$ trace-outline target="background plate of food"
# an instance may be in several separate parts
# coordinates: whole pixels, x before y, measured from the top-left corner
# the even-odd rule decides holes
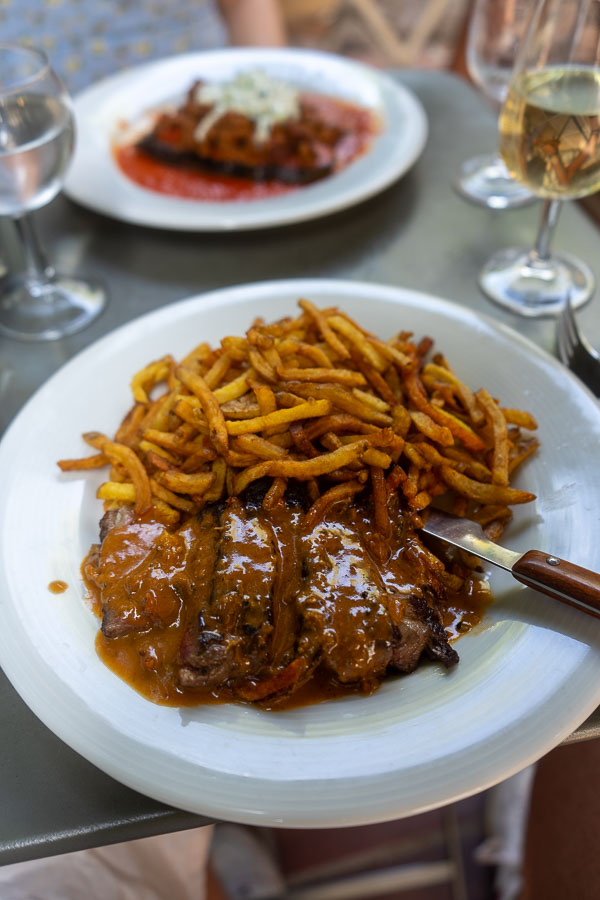
[[[179,230],[218,231],[252,229],[307,220],[346,208],[384,189],[406,172],[418,158],[427,139],[427,122],[423,108],[412,92],[379,71],[336,56],[308,50],[241,48],[181,55],[125,70],[92,86],[74,98],[77,134],[74,158],[65,183],[65,192],[74,200],[101,213],[135,224]]]
[[[60,472],[56,461],[86,453],[82,432],[98,445],[98,432],[112,436],[131,406],[130,380],[140,370],[145,372],[136,389],[147,387],[159,376],[147,364],[170,353],[180,361],[201,341],[216,346],[227,336],[231,360],[243,352],[243,334],[259,315],[268,323],[298,313],[298,298],[309,298],[318,309],[338,307],[341,313],[328,319],[340,339],[361,342],[343,314],[351,316],[384,342],[403,331],[431,337],[461,382],[476,390],[483,387],[508,410],[526,410],[538,420],[540,445],[511,478],[513,488],[535,494],[536,500],[517,506],[501,541],[515,550],[544,549],[591,569],[600,569],[597,533],[600,500],[595,461],[600,432],[600,408],[590,393],[558,362],[512,330],[447,301],[403,289],[335,280],[292,280],[233,287],[185,300],[125,325],[72,359],[36,393],[13,423],[0,445],[0,663],[13,685],[37,716],[65,742],[115,779],[158,800],[195,812],[246,823],[308,827],[351,825],[394,819],[441,805],[489,787],[540,757],[576,728],[600,702],[600,622],[519,585],[503,572],[489,573],[494,600],[479,624],[453,644],[461,660],[448,670],[434,660],[424,662],[410,674],[391,674],[369,696],[355,693],[318,703],[271,711],[247,702],[172,706],[151,702],[105,665],[94,650],[99,621],[85,601],[80,565],[97,535],[103,508],[95,493],[107,479],[106,470]],[[390,359],[399,345],[377,344],[370,344]],[[63,593],[52,593],[47,586],[59,580],[67,584]],[[352,392],[350,376],[344,374],[336,387]],[[261,337],[252,346],[268,356],[269,345]],[[377,380],[366,364],[360,363],[375,385]],[[377,452],[395,452],[390,442]]]

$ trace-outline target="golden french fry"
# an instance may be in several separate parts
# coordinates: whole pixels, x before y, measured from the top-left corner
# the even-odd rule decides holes
[[[453,490],[462,495],[486,504],[512,505],[529,502],[535,499],[535,494],[500,485],[479,483],[448,466],[442,466],[440,470],[442,478]]]
[[[243,396],[248,390],[250,381],[255,374],[253,369],[249,368],[231,381],[224,385],[215,389],[213,392],[214,397],[221,406],[229,401],[233,401]]]
[[[157,479],[162,484],[170,490],[176,493],[182,493],[197,496],[201,496],[206,492],[213,482],[215,478],[214,473],[200,473],[188,474],[174,470],[170,470],[160,474]]]
[[[297,420],[327,415],[331,409],[331,403],[327,400],[317,400],[286,409],[281,409],[269,414],[251,419],[234,421],[227,421],[226,428],[229,435],[240,435],[248,433],[261,431],[275,426],[284,425]]]
[[[350,354],[348,350],[331,328],[326,318],[321,311],[316,308],[309,300],[301,299],[299,302],[300,307],[313,319],[321,335],[325,341],[339,358],[344,360],[349,358]]]
[[[346,369],[335,369],[322,367],[318,368],[313,368],[309,367],[303,368],[284,367],[282,366],[277,368],[277,374],[280,379],[285,382],[294,381],[300,381],[324,383],[334,383],[349,386],[358,386],[366,384],[366,379],[361,373]]]
[[[310,360],[317,366],[331,369],[334,368],[332,361],[323,350],[315,345],[302,341],[288,338],[280,343],[277,348],[281,358],[293,355],[301,356]]]
[[[340,315],[334,315],[327,319],[329,325],[349,340],[375,369],[375,370],[381,373],[386,369],[386,362],[379,352],[374,348],[365,335],[356,325],[346,318]]]
[[[235,448],[247,453],[253,454],[262,459],[277,459],[283,456],[286,456],[288,451],[267,439],[261,437],[253,433],[241,435],[235,439]]]
[[[392,424],[392,417],[372,408],[338,385],[328,384],[292,383],[294,392],[304,397],[318,399],[328,399],[332,406],[370,423],[385,426]]]
[[[127,414],[121,423],[115,435],[114,440],[119,443],[122,443],[129,446],[135,441],[140,427],[143,421],[147,416],[148,410],[146,404],[136,404]]]
[[[287,486],[287,479],[281,478],[275,478],[271,486],[267,492],[263,500],[262,507],[265,509],[273,509],[282,499],[285,493]]]
[[[319,452],[308,438],[302,422],[295,422],[290,424],[289,432],[293,442],[297,450],[309,458],[313,458],[318,456]]]
[[[59,460],[57,464],[62,471],[86,471],[104,467],[109,464],[108,458],[103,454],[98,454],[93,456],[77,459],[71,459]]]
[[[347,413],[339,413],[323,417],[310,422],[305,427],[306,434],[310,440],[312,440],[327,432],[351,431],[363,434],[378,433],[379,429],[375,426],[364,422],[358,418]]]
[[[368,406],[370,406],[379,411],[384,413],[388,412],[390,408],[390,404],[386,401],[366,391],[360,390],[357,386],[351,391],[355,397]]]
[[[386,380],[362,354],[353,346],[350,351],[352,360],[358,369],[364,376],[375,392],[381,399],[391,406],[396,404],[397,398],[393,391]]]
[[[263,416],[271,413],[277,411],[277,399],[271,387],[256,381],[252,379],[250,386],[256,398],[258,405],[260,415]]]
[[[379,450],[370,448],[363,454],[362,460],[369,466],[383,469],[387,469],[392,463],[392,458],[387,454]]]
[[[226,455],[228,447],[228,433],[221,407],[203,378],[185,367],[179,366],[176,371],[177,375],[199,400],[209,425],[209,435],[214,446],[222,455]]]
[[[159,383],[166,380],[174,365],[173,357],[166,356],[161,359],[151,363],[135,374],[131,381],[131,388],[134,398],[137,403],[147,403],[149,399],[148,394],[151,389]]]
[[[148,440],[142,439],[138,445],[138,449],[144,453],[152,453],[156,456],[162,457],[162,459],[174,466],[178,466],[178,460],[169,451],[158,445]]]
[[[313,530],[316,526],[322,520],[332,507],[344,502],[348,502],[358,493],[364,489],[365,485],[355,480],[353,480],[335,486],[331,488],[317,498],[313,503],[307,512],[303,524],[303,528],[307,533]]]
[[[203,378],[207,386],[212,390],[221,382],[231,367],[233,360],[231,353],[225,351],[222,355],[218,357],[209,369],[204,373]]]
[[[538,428],[538,424],[534,417],[530,413],[520,410],[500,407],[501,411],[507,423],[516,425],[527,430],[535,430]]]
[[[240,474],[235,480],[235,493],[239,494],[253,481],[261,477],[268,475],[275,477],[294,478],[301,480],[307,480],[331,472],[356,460],[369,448],[365,440],[321,455],[313,459],[304,461],[288,460],[267,461],[251,467]]]
[[[196,504],[169,490],[162,485],[155,479],[151,477],[150,481],[153,497],[153,504],[158,499],[171,506],[185,512],[192,513],[196,511]]]
[[[452,446],[454,443],[454,438],[449,428],[438,424],[425,412],[417,411],[411,411],[409,414],[412,421],[419,431],[435,442],[443,446]]]
[[[467,411],[471,420],[477,425],[481,424],[484,418],[481,410],[477,405],[473,392],[462,382],[457,377],[448,367],[434,363],[429,363],[423,368],[423,375],[429,374],[450,384],[456,391]]]
[[[128,474],[135,487],[135,511],[138,516],[143,514],[151,507],[152,497],[148,475],[142,462],[132,449],[124,445],[112,441],[107,437],[97,432],[91,432],[83,435],[85,441],[101,451],[112,463],[121,465]]]
[[[207,503],[215,502],[221,499],[225,488],[227,469],[227,463],[223,458],[218,458],[212,462],[212,474],[214,479],[208,490],[204,493],[203,498]]]
[[[506,420],[498,406],[487,390],[481,388],[475,395],[479,403],[482,407],[491,426],[493,437],[492,466],[492,483],[507,486],[509,482],[509,441]]]
[[[135,503],[136,497],[136,490],[134,485],[130,482],[119,482],[109,481],[100,485],[96,493],[96,498],[104,500],[115,500],[124,503]]]

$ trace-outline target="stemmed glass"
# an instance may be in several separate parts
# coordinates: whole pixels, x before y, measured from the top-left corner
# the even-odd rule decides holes
[[[466,46],[466,66],[474,83],[498,112],[506,96],[518,44],[524,33],[533,8],[532,0],[476,0],[468,26]],[[467,159],[460,167],[454,182],[455,189],[467,199],[477,204],[494,209],[503,209],[520,207],[536,199],[524,185],[513,179],[498,151]]]
[[[578,198],[594,193],[600,186],[600,4],[597,0],[538,0],[528,31],[519,51],[508,94],[500,118],[500,150],[513,175],[545,201],[535,249],[509,248],[493,256],[480,275],[480,285],[489,298],[516,313],[530,317],[554,314],[560,311],[568,297],[575,308],[590,299],[594,285],[593,274],[584,262],[566,253],[556,257],[550,253],[550,245],[563,199]]]
[[[58,275],[46,259],[37,237],[31,212],[51,201],[59,191],[73,150],[74,126],[70,101],[64,87],[41,51],[16,45],[0,44],[0,215],[12,217],[21,243],[25,262],[25,273],[8,277],[0,281],[0,334],[27,340],[56,339],[84,328],[102,311],[106,301],[105,289],[99,284]]]

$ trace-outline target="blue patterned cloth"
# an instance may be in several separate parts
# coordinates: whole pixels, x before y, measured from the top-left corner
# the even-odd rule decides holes
[[[129,66],[183,52],[222,47],[227,43],[227,34],[223,21],[212,0],[0,0],[0,41],[21,43],[43,49],[72,95],[95,81]]]

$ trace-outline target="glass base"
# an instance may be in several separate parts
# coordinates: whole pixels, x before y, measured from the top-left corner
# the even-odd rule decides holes
[[[106,290],[99,282],[82,280],[56,275],[46,283],[27,277],[13,277],[0,285],[0,333],[12,338],[34,341],[56,340],[79,331],[88,326],[104,310],[107,300]]]
[[[512,177],[501,157],[491,154],[486,154],[465,161],[461,166],[454,182],[454,186],[458,193],[466,199],[478,205],[500,210],[521,207],[532,202],[537,199],[531,192]]]
[[[564,254],[544,260],[536,258],[535,254],[523,248],[510,248],[499,252],[491,258],[480,273],[479,284],[484,294],[494,302],[522,316],[533,317],[553,316],[560,312],[569,297],[573,308],[580,307],[591,298],[595,284],[594,275],[585,263],[574,257]]]

